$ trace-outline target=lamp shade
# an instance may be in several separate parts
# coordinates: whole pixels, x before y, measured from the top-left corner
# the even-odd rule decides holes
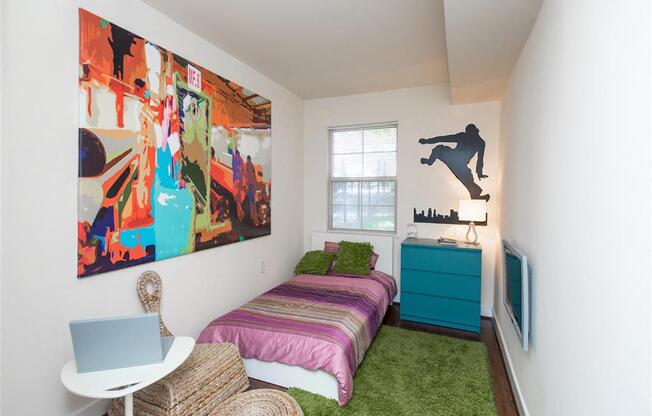
[[[458,216],[460,221],[467,221],[480,222],[486,220],[486,202],[483,200],[459,200],[459,211]]]

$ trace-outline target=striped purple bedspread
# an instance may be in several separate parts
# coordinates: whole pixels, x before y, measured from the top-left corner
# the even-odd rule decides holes
[[[343,406],[351,399],[353,392],[353,376],[381,324],[388,306],[396,293],[396,285],[392,276],[373,270],[369,277],[359,277],[300,275],[254,299],[245,305],[214,320],[203,330],[198,339],[199,343],[220,342],[231,342],[238,347],[243,357],[300,366],[310,370],[322,370],[334,375],[338,383],[338,403]]]

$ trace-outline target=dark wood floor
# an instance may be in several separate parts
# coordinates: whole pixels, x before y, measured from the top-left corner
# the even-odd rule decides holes
[[[498,416],[518,416],[513,394],[507,375],[503,357],[497,340],[493,322],[490,318],[482,318],[481,323],[481,333],[477,334],[465,331],[419,323],[400,320],[400,304],[393,304],[389,309],[382,324],[408,329],[480,342],[484,343],[488,351]],[[250,389],[267,388],[286,390],[285,388],[250,378]]]

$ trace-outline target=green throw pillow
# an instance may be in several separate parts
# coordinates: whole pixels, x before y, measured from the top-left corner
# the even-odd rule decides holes
[[[333,270],[336,274],[357,275],[368,276],[370,273],[370,260],[373,253],[373,246],[369,243],[359,243],[355,242],[341,241],[339,244],[339,248],[337,261]]]
[[[328,271],[335,256],[334,254],[321,250],[307,251],[303,257],[296,266],[294,270],[295,275],[302,274],[306,274],[325,275]]]

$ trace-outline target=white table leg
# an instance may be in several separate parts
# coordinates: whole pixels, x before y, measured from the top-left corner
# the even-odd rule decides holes
[[[133,416],[133,394],[129,394],[124,397],[125,411],[125,416]]]

